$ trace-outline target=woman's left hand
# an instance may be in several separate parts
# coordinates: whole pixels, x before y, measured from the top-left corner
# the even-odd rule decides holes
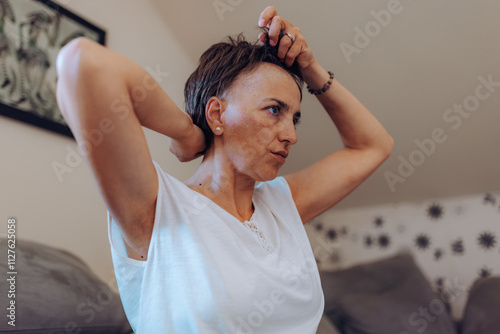
[[[259,27],[268,27],[269,30],[267,36],[264,32],[259,35],[259,40],[266,42],[268,37],[272,46],[275,46],[279,39],[280,32],[284,31],[285,35],[281,38],[278,49],[278,58],[288,66],[292,65],[296,60],[301,70],[308,68],[315,60],[314,56],[299,28],[298,27],[294,27],[292,23],[277,15],[276,9],[272,6],[267,6],[261,14],[259,20]],[[288,34],[292,37],[286,35]]]

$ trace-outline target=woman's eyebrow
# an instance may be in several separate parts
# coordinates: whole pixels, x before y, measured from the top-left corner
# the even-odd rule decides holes
[[[281,108],[285,110],[290,110],[289,105],[282,101],[278,99],[274,98],[266,98],[265,101],[268,101],[269,100],[277,102]]]

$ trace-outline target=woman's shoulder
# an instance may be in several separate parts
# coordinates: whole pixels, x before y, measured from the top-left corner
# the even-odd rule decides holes
[[[189,192],[190,188],[177,178],[170,173],[165,171],[160,165],[160,164],[153,160],[154,165],[158,176],[158,191],[161,192],[175,193],[178,195],[185,192]]]
[[[269,209],[275,217],[279,217],[281,221],[286,222],[286,226],[298,226],[302,227],[302,222],[286,178],[283,176],[279,176],[272,180],[260,183],[255,190],[255,194],[257,198],[257,203]]]
[[[259,192],[264,194],[277,195],[290,195],[291,197],[291,192],[288,184],[284,176],[278,176],[272,180],[261,182],[256,186],[255,190]]]

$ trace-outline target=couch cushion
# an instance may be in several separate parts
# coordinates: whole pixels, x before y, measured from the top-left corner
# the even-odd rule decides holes
[[[340,334],[333,323],[331,321],[326,315],[323,315],[319,324],[317,330],[316,334]]]
[[[8,298],[4,292],[10,290],[10,283],[5,279],[1,280],[0,286],[3,314],[8,306],[11,300],[15,300],[15,327],[8,324],[9,319],[3,315],[4,320],[0,322],[0,331],[7,330],[12,333],[130,333],[131,329],[126,319],[119,296],[115,293],[91,271],[87,265],[71,253],[51,247],[32,242],[16,239],[15,260],[17,274],[14,281],[15,298]],[[9,272],[6,261],[0,261],[0,272],[5,273]],[[0,238],[0,249],[7,250],[7,242],[5,238]]]
[[[454,326],[444,304],[432,290],[430,285],[421,272],[410,254],[404,253],[383,260],[355,266],[347,269],[329,272],[321,271],[320,273],[325,299],[325,313],[342,332],[348,334],[385,334],[389,333],[402,334],[418,333],[439,334],[456,333]]]
[[[476,281],[475,282],[470,290],[464,313],[462,324],[462,334],[483,334],[500,333],[500,277],[489,277],[487,278],[481,278]]]

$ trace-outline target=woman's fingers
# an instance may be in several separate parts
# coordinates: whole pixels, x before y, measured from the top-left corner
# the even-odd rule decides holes
[[[264,9],[259,18],[259,27],[263,27],[267,26],[269,22],[273,17],[277,15],[277,13],[276,9],[272,6],[269,6]]]
[[[261,32],[258,37],[258,38],[261,42],[266,43],[267,41],[267,34],[263,32]]]
[[[279,59],[285,63],[285,65],[290,66],[297,60],[299,62],[299,66],[307,66],[313,57],[311,52],[307,45],[306,41],[299,28],[294,27],[292,23],[279,16],[274,6],[269,6],[264,9],[259,18],[259,27],[268,27],[268,33],[259,33],[259,40],[264,43],[265,43],[269,40],[270,45],[275,46],[279,43],[277,55]],[[284,33],[284,34],[280,41],[280,34]]]
[[[286,31],[293,27],[290,22],[287,21],[281,17],[277,15],[276,9],[272,6],[267,6],[261,14],[259,20],[259,27],[268,27],[268,37],[271,45],[273,46],[277,45],[279,39],[280,33],[282,30]]]
[[[284,31],[284,35],[281,39],[280,44],[278,50],[278,58],[282,61],[286,62],[287,65],[290,66],[299,54],[301,49],[302,38],[301,33],[299,28],[294,28]]]
[[[295,33],[290,33],[295,39],[295,40],[288,49],[286,53],[286,55],[284,59],[285,65],[290,66],[292,65],[298,56],[302,53],[304,49],[305,43],[304,39],[300,32],[300,28],[294,28]]]
[[[281,17],[277,15],[272,18],[270,22],[268,35],[271,42],[269,43],[273,46],[277,45],[280,35],[281,31],[288,32],[286,31],[292,30],[290,29],[294,27],[290,23]],[[286,41],[290,46],[291,44],[291,39],[290,41]]]
[[[281,39],[279,45],[277,54],[278,58],[282,61],[284,61],[289,49],[293,44],[293,43],[292,39],[288,36],[286,35],[286,31],[285,33]]]

